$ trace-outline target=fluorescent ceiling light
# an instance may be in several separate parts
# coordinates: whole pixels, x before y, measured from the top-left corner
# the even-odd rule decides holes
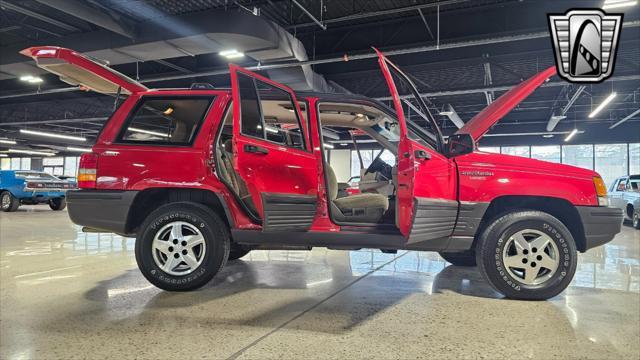
[[[92,150],[93,149],[89,148],[73,147],[70,146],[66,148],[67,150],[79,152],[91,152]]]
[[[15,153],[28,154],[35,155],[52,156],[56,154],[54,153],[29,150],[13,149],[9,149],[8,152],[11,153]]]
[[[345,143],[340,143],[341,146],[346,146],[349,144]]]
[[[0,157],[8,157],[8,155],[6,154],[1,154],[0,152]]]
[[[544,138],[552,138],[555,136],[552,134],[546,134],[541,136]]]
[[[325,143],[323,144],[325,148],[334,149],[334,146],[330,144]]]
[[[566,142],[570,141],[578,132],[578,130],[577,129],[573,129],[569,134],[564,140]]]
[[[86,141],[86,138],[77,136],[65,135],[58,134],[46,132],[37,131],[33,130],[20,129],[20,133],[28,134],[33,135],[48,137],[63,139],[81,141]]]
[[[16,141],[5,139],[0,139],[0,143],[7,144],[16,144]]]
[[[19,78],[22,82],[23,81],[31,83],[39,83],[43,82],[43,79],[39,77],[35,77],[31,75],[24,75],[26,76],[22,76]]]
[[[608,9],[624,7],[637,5],[637,0],[605,0],[604,5],[603,3],[602,9]]]
[[[169,138],[170,136],[167,134],[165,134],[158,132],[142,129],[133,127],[129,127],[128,129],[129,131],[141,133],[153,135],[161,137]]]
[[[616,97],[617,93],[613,92],[599,105],[588,115],[589,118],[593,118]]]
[[[219,55],[223,56],[229,59],[236,58],[244,57],[244,53],[240,52],[235,49],[230,49],[232,50],[226,50],[219,52]]]

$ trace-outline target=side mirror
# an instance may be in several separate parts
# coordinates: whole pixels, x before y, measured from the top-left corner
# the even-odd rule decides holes
[[[449,137],[447,143],[447,152],[450,157],[462,155],[470,153],[475,150],[475,143],[471,135],[467,134],[454,134]]]

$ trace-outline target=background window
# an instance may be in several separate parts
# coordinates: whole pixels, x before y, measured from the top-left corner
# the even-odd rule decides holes
[[[20,170],[21,164],[20,158],[11,158],[10,167],[11,170]]]
[[[122,142],[147,143],[174,145],[189,145],[193,140],[203,119],[212,101],[212,98],[177,98],[165,99],[143,98],[121,137]]]
[[[506,147],[502,147],[501,149],[503,154],[518,156],[525,157],[529,157],[530,155],[529,151],[530,151],[528,146],[508,146]]]
[[[617,178],[628,174],[627,161],[627,144],[607,144],[603,145],[595,145],[595,171],[601,175],[606,184],[610,184]]]
[[[629,145],[629,174],[636,175],[640,174],[640,143],[633,143]]]
[[[353,150],[351,152],[351,176],[360,176],[360,171],[361,169],[357,151]],[[373,150],[359,150],[362,157],[363,165],[365,169],[372,163],[374,157]]]
[[[560,163],[560,145],[556,146],[531,146],[531,158],[546,161]]]
[[[494,147],[478,147],[478,150],[483,152],[494,153],[500,153],[500,147],[498,146]]]
[[[31,158],[21,158],[21,166],[20,164],[21,170],[31,170]]]
[[[566,145],[562,147],[562,163],[587,169],[593,170],[593,145]]]
[[[11,166],[11,159],[9,158],[1,158],[0,161],[0,170],[10,170]]]
[[[77,173],[78,163],[78,157],[65,157],[64,167],[64,171],[63,175],[67,176],[76,177]]]

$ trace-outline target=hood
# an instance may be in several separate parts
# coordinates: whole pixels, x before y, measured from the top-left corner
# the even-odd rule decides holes
[[[470,154],[464,155],[456,158],[456,162],[465,164],[465,165],[480,169],[485,169],[489,171],[493,169],[498,169],[532,173],[565,176],[576,178],[592,179],[595,176],[599,176],[595,171],[564,164],[556,163],[517,156],[476,151]]]
[[[540,86],[549,78],[557,73],[554,65],[535,75],[519,84],[504,94],[488,106],[475,116],[456,132],[456,134],[470,134],[476,142],[486,133],[502,118]]]

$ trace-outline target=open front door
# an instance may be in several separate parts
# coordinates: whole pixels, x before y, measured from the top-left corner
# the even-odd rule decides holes
[[[146,91],[148,88],[134,80],[106,66],[95,60],[69,49],[50,46],[45,46],[41,47],[33,47],[22,50],[20,53],[26,56],[32,57],[40,68],[59,76],[61,80],[72,85],[81,87],[101,93],[108,94],[116,94],[120,92],[124,94],[129,94]]]
[[[400,131],[400,139],[398,147],[398,171],[396,223],[400,231],[406,238],[408,243],[413,244],[424,242],[434,242],[430,247],[446,246],[449,237],[452,233],[456,222],[458,207],[456,196],[456,171],[454,162],[442,154],[443,144],[442,136],[438,127],[413,83],[396,65],[392,63],[378,49],[379,64],[390,91],[398,119]],[[409,122],[409,117],[416,119]]]
[[[264,231],[304,231],[309,229],[315,217],[318,198],[318,178],[316,160],[312,153],[307,128],[294,93],[290,88],[235,65],[230,65],[233,101],[233,167],[244,183],[238,188],[246,188],[249,194],[249,203],[245,203],[255,217],[261,220]],[[248,198],[243,194],[237,194],[242,198]]]

